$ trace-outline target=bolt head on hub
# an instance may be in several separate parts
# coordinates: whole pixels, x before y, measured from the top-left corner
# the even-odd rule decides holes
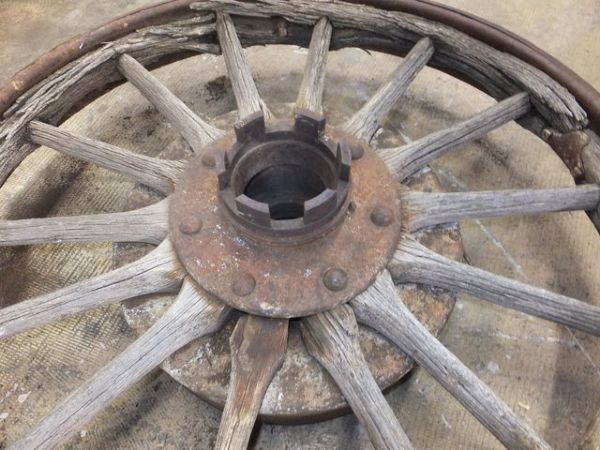
[[[324,275],[323,280],[324,285],[331,291],[340,291],[344,289],[347,285],[348,281],[348,277],[345,271],[339,268],[332,268],[328,269]]]
[[[191,215],[184,217],[179,226],[180,231],[185,234],[189,235],[194,234],[200,231],[203,225],[203,222],[201,218],[195,215]]]
[[[254,290],[256,286],[256,281],[254,277],[250,273],[246,272],[241,272],[243,273],[236,274],[233,280],[232,285],[232,290],[234,294],[238,296],[243,297],[250,295]]]
[[[214,154],[210,153],[205,153],[202,157],[202,164],[206,167],[211,168],[215,168],[216,164],[216,158]]]
[[[372,211],[370,217],[371,221],[376,225],[380,227],[386,227],[390,225],[394,220],[394,216],[393,211],[389,208],[381,205],[377,205]]]

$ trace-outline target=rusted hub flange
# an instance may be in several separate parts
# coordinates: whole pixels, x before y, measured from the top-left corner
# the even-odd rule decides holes
[[[306,352],[296,321],[292,321],[285,360],[266,393],[260,412],[261,419],[266,422],[287,423],[311,422],[337,416],[349,410],[342,394],[323,368]],[[164,362],[161,367],[176,380],[213,405],[222,408],[226,398],[230,372],[229,338],[237,319],[236,314],[228,325],[216,333],[195,341],[177,352]],[[360,343],[371,371],[381,388],[386,388],[400,379],[412,367],[412,363],[389,342],[369,328],[361,326],[359,335]],[[441,290],[406,285],[399,287],[403,300],[415,315],[435,335],[446,321],[453,305],[453,296]],[[173,300],[174,296],[159,294],[124,302],[123,308],[128,324],[140,334],[149,328],[164,312]],[[462,260],[462,249],[458,231],[450,227],[439,227],[415,234],[415,238],[424,245],[449,258]],[[441,189],[432,172],[423,172],[410,180],[408,190],[439,192]],[[119,267],[142,256],[139,246],[134,244],[118,244],[116,263]],[[128,209],[135,209],[160,200],[147,189],[139,188],[130,198]],[[180,145],[171,145],[160,157],[168,159],[188,159],[191,155]],[[231,113],[216,119],[216,124],[222,129],[233,128],[235,113]],[[200,232],[207,225],[191,219],[186,225],[191,232]],[[280,116],[290,117],[294,114],[290,105],[276,105]],[[380,209],[372,216],[383,226],[387,221],[387,214]],[[362,148],[357,147],[355,141],[349,141],[354,158],[360,158]],[[331,281],[335,286],[340,280],[337,274],[333,272]],[[343,137],[333,135],[333,128],[326,132],[339,141]],[[212,158],[205,158],[205,162],[210,166]],[[359,163],[354,159],[352,169]]]
[[[290,334],[284,362],[267,391],[259,413],[264,422],[284,423],[297,423],[312,422],[334,417],[349,411],[343,395],[321,365],[306,352],[296,321],[290,323]],[[229,339],[237,320],[237,314],[222,330],[193,342],[170,357],[161,366],[169,375],[208,402],[220,408],[225,404],[230,374],[230,358]],[[371,371],[382,390],[396,382],[412,368],[412,362],[392,344],[369,328],[361,326],[359,335],[360,343]],[[446,321],[454,303],[453,296],[439,289],[431,289],[421,286],[404,285],[399,287],[403,300],[415,315],[433,334],[437,334]],[[122,303],[127,322],[139,335],[155,323],[175,298],[171,295],[157,294]],[[458,260],[463,258],[458,230],[450,227],[437,227],[417,234],[415,238],[422,244],[447,257]],[[439,192],[441,188],[431,172],[426,172],[411,181],[410,190]],[[135,244],[119,244],[115,265],[121,266],[141,257],[139,246]],[[131,196],[128,208],[133,209],[158,201],[158,197],[147,198],[149,191],[141,187]],[[181,159],[185,154],[171,150],[163,155],[169,159]]]
[[[170,235],[178,256],[191,276],[205,289],[234,308],[253,314],[274,317],[301,317],[330,309],[349,300],[367,288],[377,274],[389,262],[400,236],[399,200],[395,181],[385,165],[364,143],[360,152],[350,147],[360,145],[340,131],[326,127],[322,118],[307,113],[297,114],[294,120],[264,125],[261,116],[251,117],[236,127],[236,134],[227,135],[207,148],[204,155],[191,160],[173,196],[170,208]],[[284,185],[293,186],[287,198],[273,198],[275,194],[285,191]]]

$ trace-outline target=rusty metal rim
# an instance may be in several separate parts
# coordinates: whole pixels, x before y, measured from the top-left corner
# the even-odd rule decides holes
[[[571,69],[538,47],[521,37],[497,25],[471,14],[427,0],[345,0],[350,3],[366,4],[381,9],[399,11],[417,15],[455,28],[485,43],[510,54],[528,63],[542,71],[569,90],[585,109],[590,119],[591,126],[595,131],[600,132],[600,93]],[[0,114],[4,113],[18,97],[57,70],[107,41],[122,37],[142,27],[161,24],[173,20],[185,18],[193,14],[189,6],[194,0],[171,0],[134,11],[107,23],[92,31],[75,36],[39,57],[33,62],[15,74],[7,84],[0,88]]]

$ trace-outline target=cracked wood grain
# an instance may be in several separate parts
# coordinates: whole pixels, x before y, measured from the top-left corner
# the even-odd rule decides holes
[[[74,284],[58,290],[16,303],[0,310],[0,339],[5,339],[17,334],[99,306],[115,303],[134,297],[153,293],[172,292],[179,287],[185,273],[180,265],[169,241],[165,241],[147,255],[137,261],[101,275]]]
[[[216,331],[222,327],[231,310],[223,304],[207,296],[191,281],[185,280],[178,296],[164,314],[143,334],[110,362],[74,391],[65,399],[29,433],[10,448],[15,449],[48,449],[55,448],[66,441],[106,407],[116,398],[172,354],[193,340]]]
[[[23,94],[3,116],[5,120],[0,123],[0,185],[21,161],[38,146],[27,141],[27,129],[29,122],[36,119],[51,123],[57,123],[89,96],[101,90],[110,83],[123,78],[116,68],[115,60],[121,54],[128,53],[144,64],[150,64],[165,56],[188,51],[217,54],[219,50],[215,44],[197,42],[200,36],[214,34],[214,24],[198,25],[194,23],[185,24],[186,33],[182,33],[182,22],[175,22],[158,27],[149,27],[130,34],[116,41],[108,43],[60,69],[38,85]],[[215,15],[211,14],[197,17],[196,21],[204,22]]]
[[[37,145],[44,145],[63,153],[131,177],[136,180],[163,193],[169,193],[173,191],[176,180],[184,168],[184,161],[161,160],[132,152],[110,144],[85,137],[63,129],[37,121],[32,121],[29,126],[29,139]]]
[[[365,428],[374,447],[378,449],[412,449],[411,443],[372,375],[358,343],[358,327],[352,309],[345,304],[329,311],[305,318],[301,322],[302,335],[308,351],[329,373],[335,381],[360,422]]]
[[[300,86],[296,103],[296,107],[302,109],[307,109],[322,114],[323,112],[322,103],[327,59],[331,42],[332,31],[333,29],[331,24],[327,18],[323,16],[314,26],[311,38],[302,81]]]
[[[409,86],[430,59],[434,52],[434,47],[430,38],[421,38],[387,80],[360,110],[355,113],[346,123],[344,127],[347,132],[359,138],[369,142],[380,126],[383,119],[395,105],[401,96],[405,93]]]
[[[409,238],[403,238],[388,268],[397,282],[410,282],[426,284],[454,291],[462,292],[490,302],[595,335],[600,337],[600,308],[590,304],[501,276],[464,264],[450,260],[430,250]]]
[[[123,54],[118,59],[118,67],[121,72],[156,108],[181,134],[196,154],[200,154],[203,147],[224,134],[222,130],[214,127],[203,120],[197,115],[180,99],[176,96],[156,78],[141,64],[128,54]]]
[[[267,120],[273,117],[271,113],[261,98],[256,87],[247,59],[239,39],[236,33],[235,27],[231,18],[228,14],[219,14],[217,16],[217,32],[222,54],[225,60],[228,74],[231,81],[233,91],[237,102],[239,117],[244,118],[255,112],[263,112]]]
[[[228,393],[214,449],[246,449],[265,393],[274,376],[283,364],[287,345],[288,331],[288,319],[274,319],[256,316],[246,315],[239,319],[230,339],[231,357],[231,369]]]
[[[511,449],[528,450],[532,449],[547,450],[551,447],[525,422],[521,419],[483,382],[467,367],[437,340],[418,320],[405,305],[396,290],[389,272],[385,269],[370,287],[350,302],[359,321],[382,333],[429,373],[447,390],[505,446]]]
[[[548,76],[524,62],[475,40],[449,27],[404,13],[378,10],[370,7],[350,8],[342,2],[308,2],[304,0],[283,1],[271,0],[254,3],[226,0],[221,2],[209,1],[191,5],[195,10],[222,10],[230,13],[278,20],[282,16],[292,24],[281,34],[274,33],[270,27],[256,29],[240,23],[238,28],[243,45],[266,43],[306,44],[306,36],[301,27],[311,25],[326,15],[336,28],[333,40],[334,47],[362,46],[386,49],[393,52],[405,48],[420,37],[429,36],[440,44],[431,61],[432,66],[453,72],[458,72],[482,86],[498,100],[523,90],[529,93],[536,112],[552,127],[562,132],[566,132],[586,127],[587,117],[572,95]],[[218,54],[219,46],[201,41],[214,35],[215,24],[206,22],[214,15],[210,13],[195,18],[142,29],[89,53],[61,69],[46,80],[23,94],[4,115],[6,119],[0,126],[0,184],[4,181],[21,161],[36,148],[26,141],[26,127],[31,120],[41,118],[51,123],[57,123],[86,97],[112,82],[122,79],[115,67],[115,59],[126,52],[144,64],[149,64],[163,57],[186,51]]]
[[[260,0],[253,2],[233,0],[209,0],[191,4],[192,8],[201,11],[220,11],[235,15],[246,15],[256,17],[283,17],[291,23],[311,25],[322,17],[328,17],[335,29],[349,28],[363,30],[385,36],[400,42],[414,42],[423,37],[428,37],[436,41],[436,51],[432,59],[432,65],[454,73],[458,72],[475,81],[497,99],[502,99],[522,91],[528,92],[536,111],[553,127],[562,132],[584,128],[587,124],[587,114],[567,90],[543,72],[509,54],[494,48],[451,27],[411,14],[395,11],[388,11],[365,5],[349,5],[342,1],[331,0],[323,1],[299,0]]]
[[[168,199],[164,199],[158,203],[132,211],[102,214],[25,219],[17,220],[0,220],[0,246],[11,246],[69,242],[98,242],[102,241],[119,242],[138,242],[158,245],[164,240],[167,234],[168,220]]]
[[[530,107],[528,94],[520,93],[500,102],[469,119],[451,126],[443,130],[438,131],[401,147],[382,149],[379,153],[386,163],[401,181],[424,167],[435,159],[472,141],[481,138],[490,131],[520,117],[528,111]]]
[[[444,193],[408,192],[402,195],[402,201],[404,217],[403,223],[409,231],[415,231],[424,227],[467,219],[479,219],[483,218],[522,215],[529,215],[552,212],[583,210],[596,210],[600,202],[600,185],[595,184],[549,189],[529,189],[474,192]]]

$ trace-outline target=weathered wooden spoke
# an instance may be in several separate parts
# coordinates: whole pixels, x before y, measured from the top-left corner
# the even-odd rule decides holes
[[[404,352],[412,358],[438,381],[446,389],[498,439],[508,448],[526,450],[534,448],[539,449],[546,449],[550,448],[532,428],[518,417],[500,398],[468,368],[439,342],[419,321],[404,304],[398,294],[389,273],[386,269],[379,275],[371,287],[350,302],[358,320],[380,332],[393,342]]]
[[[288,320],[266,318],[248,315],[239,320],[230,339],[231,355],[232,361],[228,394],[215,447],[217,449],[246,449],[265,393],[273,377],[283,363],[287,344],[288,330]]]
[[[102,241],[119,242],[140,242],[158,245],[163,241],[167,234],[168,210],[168,198],[155,204],[136,210],[113,213],[76,216],[68,216],[14,220],[0,221],[0,246],[10,246],[70,242],[98,242]]]
[[[262,111],[267,119],[271,117],[271,113],[261,98],[256,87],[247,59],[238,37],[231,17],[227,14],[217,13],[217,31],[221,48],[237,103],[239,117],[242,118],[256,112]]]
[[[361,109],[354,114],[345,125],[345,130],[354,135],[369,142],[379,127],[383,119],[394,106],[407,89],[416,76],[427,63],[433,54],[434,48],[430,38],[422,38],[417,43],[390,77]]]
[[[403,208],[406,212],[404,223],[411,232],[424,227],[443,223],[454,222],[466,219],[520,215],[530,215],[551,212],[582,210],[595,210],[600,203],[600,185],[589,185],[550,189],[531,189],[476,192],[442,193],[407,192],[403,197]]]
[[[191,341],[205,335],[216,331],[222,327],[230,310],[221,303],[207,297],[190,281],[186,280],[176,300],[159,320],[149,329],[114,359],[60,403],[56,409],[44,419],[20,441],[13,445],[13,449],[49,449],[54,448],[67,440],[116,398],[172,354]]]
[[[529,111],[530,105],[528,93],[519,93],[500,102],[469,119],[410,143],[401,147],[384,149],[380,151],[380,155],[397,175],[399,180],[403,180],[425,166],[438,157],[467,143],[482,137],[490,131],[520,117]]]
[[[296,102],[296,106],[301,109],[306,109],[314,111],[318,113],[322,113],[322,100],[327,59],[330,45],[332,32],[332,25],[326,17],[322,17],[314,26],[304,69],[304,73]]]
[[[118,58],[118,67],[121,72],[156,108],[181,134],[195,153],[199,154],[204,146],[223,135],[223,131],[210,125],[199,117],[145,68],[131,56],[124,54]]]
[[[450,260],[432,251],[410,239],[406,238],[401,242],[389,268],[397,281],[421,283],[466,293],[502,306],[514,309],[595,335],[600,336],[600,308],[575,299],[507,278],[464,264]]]
[[[178,176],[183,169],[183,163],[178,161],[161,160],[132,152],[107,143],[84,137],[60,128],[33,120],[29,125],[30,138],[35,144],[47,146],[68,155],[129,176],[138,181],[163,193],[173,192],[174,185]]]
[[[147,294],[172,291],[178,288],[183,277],[183,271],[179,264],[169,241],[167,240],[147,255],[135,262],[101,275],[66,287],[53,292],[20,302],[0,310],[0,339],[41,326],[68,316],[88,310],[98,306],[114,303],[133,297]]]
[[[378,449],[411,449],[412,445],[370,372],[358,342],[358,327],[352,309],[345,304],[332,310],[303,319],[301,324],[303,339],[309,352],[332,376],[359,420],[365,428],[374,446]]]

